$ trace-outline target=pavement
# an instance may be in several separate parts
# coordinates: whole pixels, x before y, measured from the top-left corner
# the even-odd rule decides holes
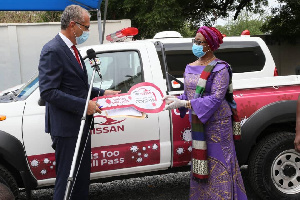
[[[113,181],[104,183],[92,183],[90,186],[90,193],[89,200],[98,200],[102,199],[109,200],[188,200],[189,194],[189,184],[190,172],[178,172],[176,173],[171,173],[162,175],[148,176],[139,178],[135,178],[120,180]],[[52,187],[47,189],[40,189],[32,191],[32,200],[48,200],[52,199],[53,193]],[[246,189],[248,198],[248,200],[260,200],[255,194],[251,188],[247,179],[247,168],[241,168],[241,171]],[[26,198],[25,191],[21,191],[21,200],[25,200]]]

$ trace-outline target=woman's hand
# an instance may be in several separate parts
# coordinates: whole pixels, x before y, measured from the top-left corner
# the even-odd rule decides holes
[[[171,103],[164,108],[164,110],[169,110],[176,109],[182,107],[186,107],[186,105],[188,101],[186,100],[181,100],[177,98],[175,98],[172,103]]]
[[[174,96],[168,95],[167,95],[162,98],[163,102],[165,99],[166,104],[170,104],[170,103],[174,102],[175,99],[178,99]]]

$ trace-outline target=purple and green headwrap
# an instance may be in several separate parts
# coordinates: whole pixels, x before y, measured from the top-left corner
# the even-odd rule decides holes
[[[197,33],[200,33],[205,37],[206,41],[211,49],[213,51],[217,50],[219,47],[223,42],[223,36],[220,32],[220,31],[213,27],[212,27],[203,26],[198,29]]]

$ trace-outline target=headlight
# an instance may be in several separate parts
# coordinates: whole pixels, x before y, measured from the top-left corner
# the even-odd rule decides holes
[[[0,115],[0,121],[2,121],[6,120],[6,116],[4,115]]]

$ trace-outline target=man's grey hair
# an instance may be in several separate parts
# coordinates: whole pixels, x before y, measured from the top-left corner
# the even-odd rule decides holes
[[[81,7],[78,5],[70,5],[66,7],[61,16],[61,29],[65,31],[71,21],[79,22],[80,23],[84,23],[84,14],[86,13],[90,18],[90,16],[89,12],[85,9]]]

